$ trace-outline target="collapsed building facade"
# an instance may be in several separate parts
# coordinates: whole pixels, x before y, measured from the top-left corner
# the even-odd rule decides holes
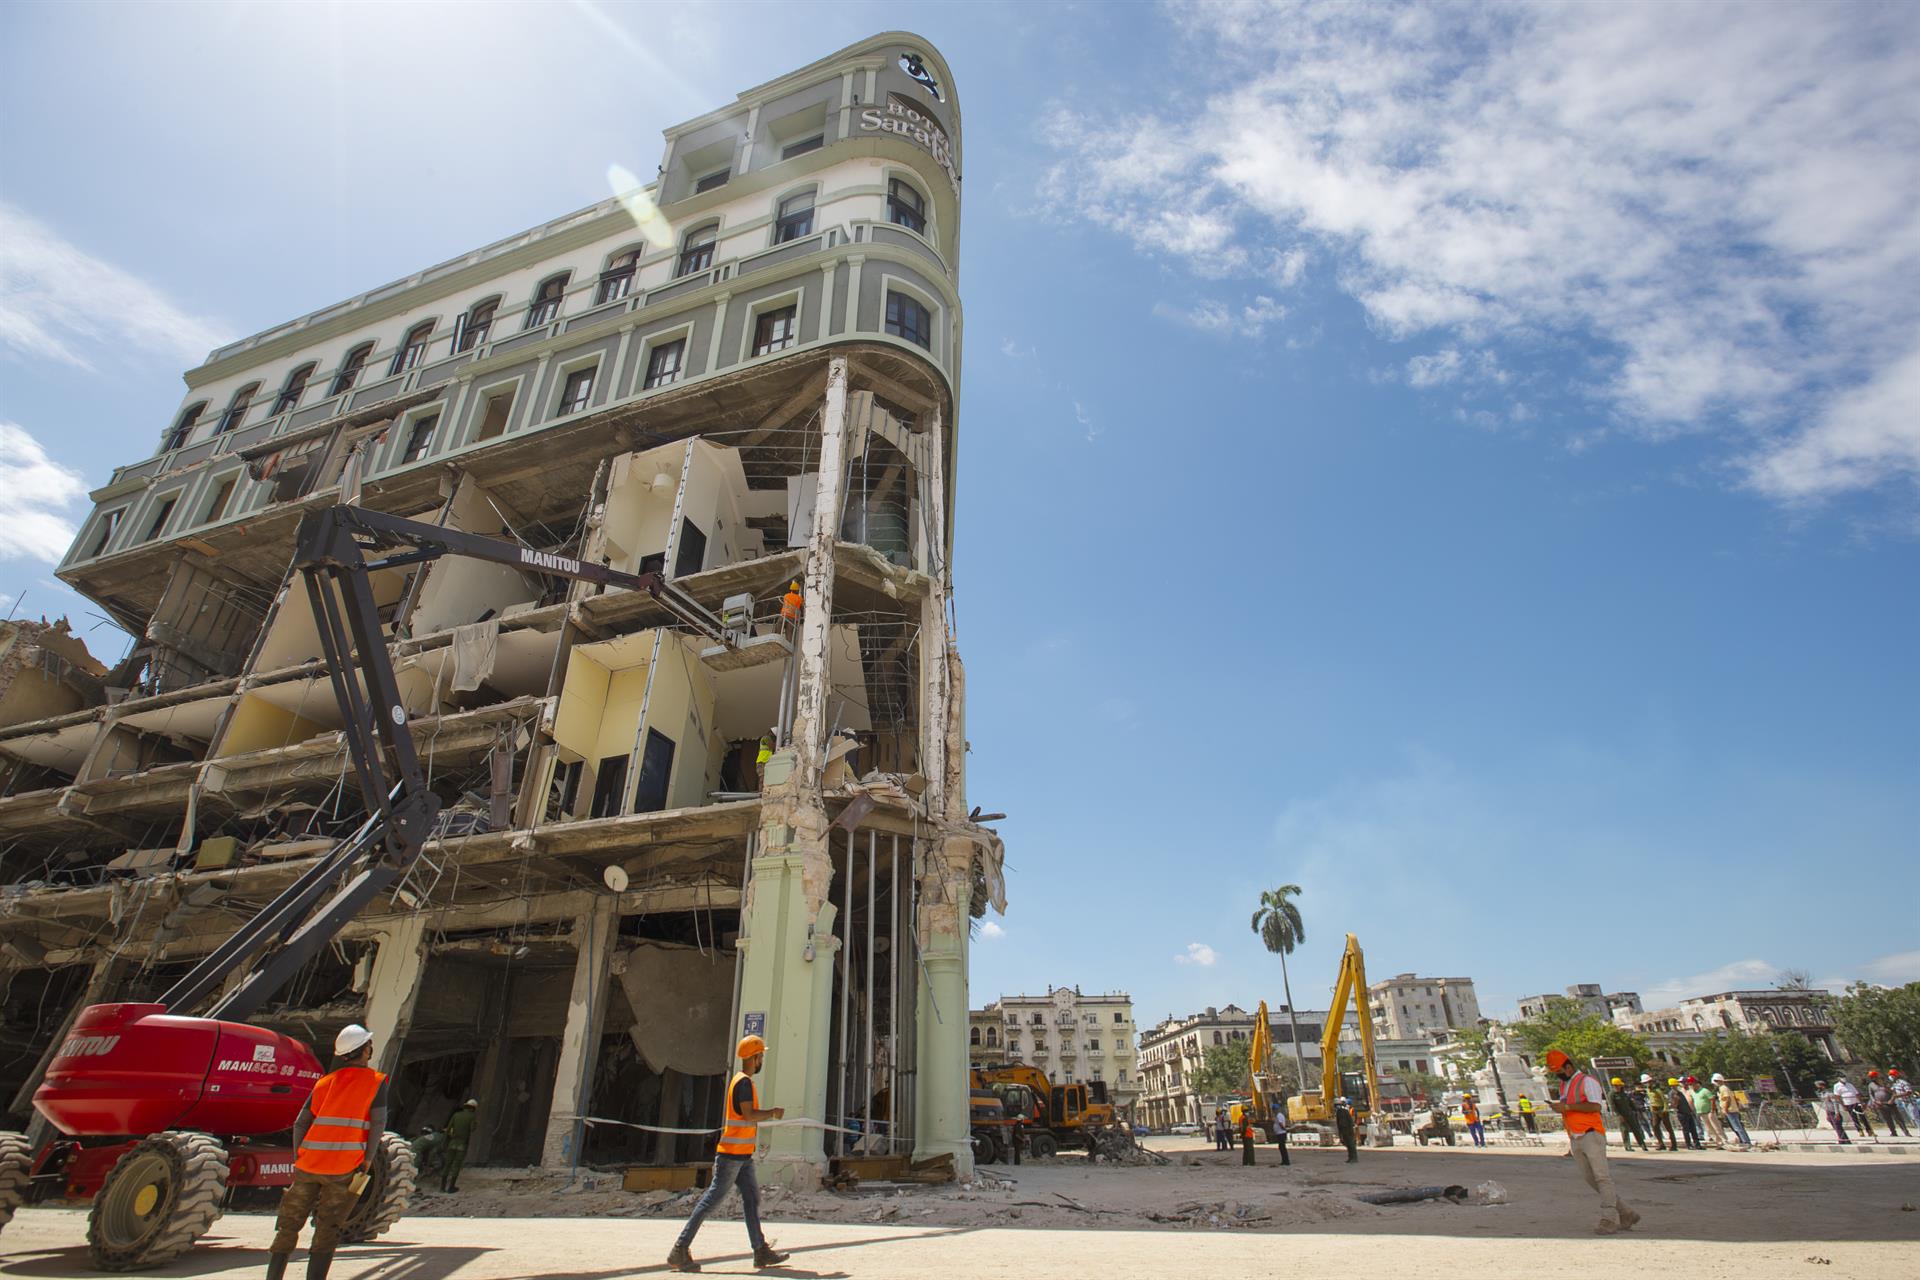
[[[0,1096],[15,1126],[32,1123],[31,1092],[81,1006],[154,997],[363,819],[308,600],[284,581],[302,514],[341,501],[518,543],[523,568],[453,558],[376,570],[373,591],[428,780],[444,806],[434,837],[398,891],[362,913],[255,1020],[324,1045],[349,1020],[366,1023],[396,1084],[394,1125],[412,1133],[477,1097],[476,1163],[671,1164],[706,1158],[736,1035],[754,1029],[768,1039],[767,1103],[824,1123],[767,1131],[775,1172],[801,1178],[837,1154],[874,1151],[968,1162],[966,958],[970,921],[1000,896],[1000,843],[965,801],[964,681],[949,610],[962,312],[958,293],[960,115],[945,61],[918,37],[889,32],[745,92],[732,104],[666,131],[657,181],[211,353],[148,459],[116,469],[58,572],[137,639],[114,671],[22,633],[28,694],[0,703],[0,975],[5,1017]],[[729,643],[689,630],[650,596],[541,574],[542,555],[662,574],[728,622]]]

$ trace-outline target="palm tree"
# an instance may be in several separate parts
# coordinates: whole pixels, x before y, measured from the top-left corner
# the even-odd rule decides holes
[[[1287,884],[1260,894],[1260,909],[1252,916],[1251,929],[1259,935],[1268,950],[1281,956],[1283,983],[1297,1064],[1303,1088],[1307,1078],[1285,958],[1304,938],[1304,929],[1299,909],[1294,899],[1303,892],[1298,884]]]

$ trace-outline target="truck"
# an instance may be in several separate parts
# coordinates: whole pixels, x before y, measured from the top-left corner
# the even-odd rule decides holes
[[[1005,1102],[1008,1114],[1020,1125],[1027,1150],[1035,1156],[1050,1156],[1063,1149],[1091,1150],[1101,1155],[1115,1154],[1136,1146],[1129,1127],[1118,1124],[1104,1081],[1054,1085],[1040,1069],[1024,1062],[973,1067],[971,1074],[972,1088],[992,1091]]]
[[[346,504],[309,511],[301,520],[290,572],[303,578],[367,819],[153,1002],[98,1004],[82,1010],[50,1062],[32,1104],[54,1133],[36,1148],[24,1134],[0,1134],[0,1228],[35,1188],[91,1203],[87,1229],[89,1259],[101,1271],[127,1271],[160,1266],[190,1248],[217,1219],[233,1187],[284,1188],[292,1182],[295,1155],[289,1133],[323,1068],[312,1048],[297,1039],[247,1022],[368,903],[400,885],[434,832],[441,804],[422,769],[369,578],[372,572],[454,554],[650,594],[676,618],[722,644],[735,644],[718,616],[658,573],[634,575],[492,538]],[[381,1134],[369,1182],[345,1225],[348,1242],[371,1241],[405,1214],[417,1175],[409,1145],[398,1133]]]

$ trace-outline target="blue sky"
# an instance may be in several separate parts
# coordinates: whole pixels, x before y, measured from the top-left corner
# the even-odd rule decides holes
[[[788,5],[714,9],[563,3],[448,7],[11,4],[0,21],[0,590],[29,613],[83,608],[48,576],[91,487],[149,449],[205,350],[604,197],[609,162],[646,172],[664,127],[871,32],[909,24],[947,54],[965,115],[964,368],[957,573],[975,802],[1008,813],[1011,909],[975,946],[974,998],[1062,983],[1133,992],[1142,1017],[1280,996],[1277,968],[1246,927],[1260,888],[1299,881],[1310,935],[1294,969],[1299,1003],[1323,1001],[1344,931],[1360,934],[1373,970],[1473,975],[1489,1008],[1582,980],[1662,998],[1767,982],[1789,965],[1821,979],[1920,979],[1915,863],[1920,546],[1920,40],[1897,6],[1012,6]]]

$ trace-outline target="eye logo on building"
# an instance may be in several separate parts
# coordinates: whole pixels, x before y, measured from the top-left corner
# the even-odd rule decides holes
[[[901,54],[899,61],[901,67],[906,74],[925,89],[937,101],[944,101],[944,97],[939,83],[925,67],[922,56],[916,52],[909,51]]]

